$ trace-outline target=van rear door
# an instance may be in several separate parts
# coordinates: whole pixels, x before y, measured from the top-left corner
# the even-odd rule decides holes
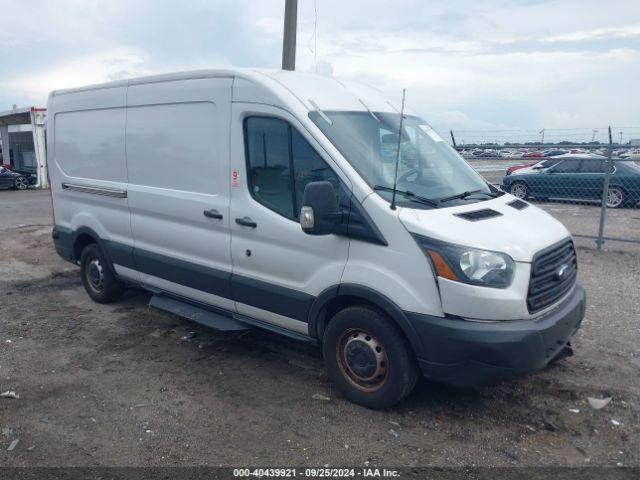
[[[140,271],[143,284],[229,310],[235,309],[230,292],[231,261],[228,211],[229,207],[229,124],[232,78],[208,78],[130,85],[128,89],[126,143],[132,230],[135,244],[134,252],[135,268]]]

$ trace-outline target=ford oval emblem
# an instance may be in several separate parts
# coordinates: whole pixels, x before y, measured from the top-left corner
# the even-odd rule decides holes
[[[562,264],[556,271],[554,277],[556,280],[561,281],[564,279],[568,272],[570,267],[570,265],[566,264]]]

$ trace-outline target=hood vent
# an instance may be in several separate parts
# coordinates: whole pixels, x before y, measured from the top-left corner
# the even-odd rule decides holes
[[[512,201],[507,203],[507,205],[511,206],[513,208],[518,210],[522,210],[528,207],[530,205],[529,204],[519,199],[516,199]]]
[[[478,221],[500,216],[502,216],[501,213],[491,209],[484,209],[468,212],[456,214],[454,215],[466,220],[471,221]]]

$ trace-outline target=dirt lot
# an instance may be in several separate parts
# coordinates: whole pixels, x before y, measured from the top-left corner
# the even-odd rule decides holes
[[[59,259],[51,246],[48,196],[42,192],[0,192],[0,365],[0,392],[15,390],[20,399],[0,399],[0,465],[24,466],[243,465],[385,466],[606,465],[640,466],[640,252],[618,251],[612,243],[604,253],[593,250],[590,242],[579,242],[580,280],[588,292],[588,310],[583,326],[574,341],[576,355],[536,375],[485,389],[456,389],[423,382],[406,401],[389,411],[370,411],[344,401],[327,380],[318,350],[263,331],[227,334],[208,330],[148,308],[149,295],[133,290],[119,303],[105,307],[91,302],[82,289],[77,268]],[[601,410],[591,410],[586,397],[610,397],[614,400]],[[18,221],[4,209],[24,212]],[[192,330],[199,334],[190,341],[181,339]],[[312,398],[316,392],[329,397],[329,402]],[[14,439],[20,442],[8,452]]]

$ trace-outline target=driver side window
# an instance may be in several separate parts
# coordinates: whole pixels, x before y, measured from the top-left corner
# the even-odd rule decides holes
[[[578,169],[579,161],[575,160],[566,160],[556,165],[552,170],[553,173],[576,173]]]
[[[337,195],[341,191],[339,179],[327,164],[297,130],[283,120],[270,117],[250,117],[245,120],[245,136],[249,189],[254,199],[268,208],[287,218],[298,221],[304,190],[307,184],[314,181],[328,181],[333,185]]]

